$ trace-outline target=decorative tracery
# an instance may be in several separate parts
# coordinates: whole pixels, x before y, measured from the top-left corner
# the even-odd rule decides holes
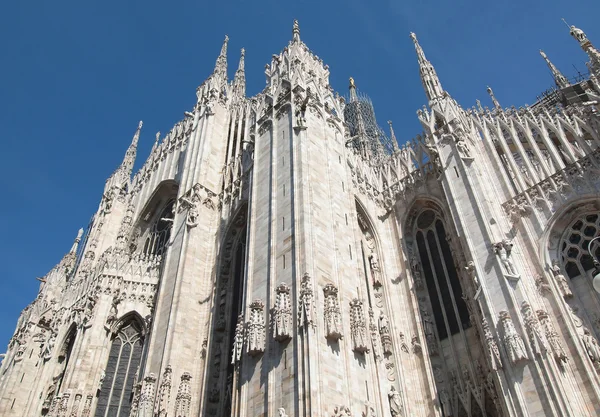
[[[112,341],[108,359],[101,383],[95,417],[128,417],[130,412],[132,392],[142,355],[143,340],[142,333],[143,326],[134,319],[123,326]]]
[[[597,211],[593,212],[588,212],[581,215],[571,223],[564,234],[559,247],[562,264],[568,277],[572,279],[579,276],[585,276],[586,272],[593,269],[593,258],[588,250],[588,247],[592,239],[600,235],[600,215]],[[591,243],[591,253],[595,255],[595,259],[600,259],[600,242],[597,240]]]

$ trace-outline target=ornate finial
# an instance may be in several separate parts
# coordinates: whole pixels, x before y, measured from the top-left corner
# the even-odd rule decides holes
[[[155,141],[155,145],[158,144],[159,140],[160,140],[160,136],[161,132],[159,130],[156,134],[155,139],[156,137]]]
[[[295,43],[300,42],[300,31],[298,21],[299,20],[295,19],[293,25],[293,37],[292,41]]]
[[[568,81],[557,68],[549,59],[542,49],[540,50],[540,54],[545,61],[547,65],[551,72],[555,82],[559,88],[563,88],[570,85]]]
[[[143,121],[139,121],[138,128],[138,130],[141,130],[143,125]]]
[[[502,108],[495,96],[493,90],[490,88],[492,87],[487,86],[487,91],[491,98],[494,105],[498,110],[502,110]]]
[[[350,77],[349,80],[349,88],[351,89],[356,88],[355,83],[353,77]]]

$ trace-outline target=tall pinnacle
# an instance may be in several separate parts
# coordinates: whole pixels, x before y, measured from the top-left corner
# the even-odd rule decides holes
[[[389,124],[390,130],[390,137],[394,151],[395,152],[399,150],[398,142],[397,141],[394,130],[393,129],[392,122],[391,120],[387,122]]]
[[[300,41],[300,31],[299,27],[298,20],[295,19],[293,25],[293,34],[292,43],[299,43]]]
[[[556,84],[560,88],[566,87],[570,85],[566,78],[549,59],[542,49],[540,50],[540,54],[545,61],[547,65],[551,72]]]
[[[226,34],[225,38],[219,55],[216,61],[214,73],[225,74],[226,78],[227,68],[227,49],[229,38]]]
[[[236,72],[234,77],[233,88],[234,95],[236,95],[239,97],[244,97],[246,88],[245,73],[245,50],[243,47],[241,50],[241,54],[239,63],[238,68]]]
[[[410,36],[414,43],[420,69],[420,73],[423,86],[428,99],[430,101],[434,99],[442,97],[444,95],[444,91],[434,68],[432,64],[426,58],[422,48],[419,43],[415,34],[411,31]]]
[[[132,171],[136,156],[137,148],[138,143],[141,129],[143,125],[143,121],[140,121],[137,129],[134,135],[131,143],[126,152],[122,163],[119,169],[125,176],[129,177]]]
[[[493,90],[488,85],[487,90],[488,94],[489,94],[496,109],[501,110],[502,110],[502,108],[495,96]]]

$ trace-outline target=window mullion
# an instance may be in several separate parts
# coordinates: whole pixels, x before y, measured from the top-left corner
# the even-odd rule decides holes
[[[423,233],[425,237],[424,242],[427,252],[427,256],[429,263],[431,266],[431,272],[433,276],[433,281],[434,281],[439,302],[442,303],[441,310],[444,319],[444,323],[448,337],[450,337],[451,333],[449,324],[445,309],[443,305],[443,299],[441,291],[439,286],[438,279],[435,266],[434,267],[434,262],[429,244],[429,240],[426,237],[427,235],[425,230]],[[436,230],[432,230],[433,233],[436,234]]]
[[[450,279],[446,265],[446,260],[444,257],[444,253],[442,250],[440,242],[440,237],[435,230],[434,234],[439,255],[442,259],[440,260],[443,269],[446,282],[448,288],[448,292],[452,301],[452,307],[458,327],[459,331],[463,330],[462,329],[462,321],[459,314],[457,304],[454,295],[453,287]],[[454,259],[451,259],[453,265],[454,263]],[[449,336],[453,335],[450,331]],[[457,276],[458,279],[458,273]]]
[[[117,379],[117,374],[122,356],[123,350],[124,345],[125,347],[125,341],[124,343],[121,339],[121,344],[118,357],[117,362],[115,365],[115,369],[111,383],[108,397],[107,406],[105,412],[105,417],[108,417],[108,414],[111,408],[111,401],[113,393],[116,377]],[[117,340],[115,339],[114,338],[113,343]],[[120,338],[120,335],[117,337]]]
[[[128,343],[131,347],[129,357],[125,374],[124,379],[123,388],[121,394],[117,411],[117,416],[121,415],[120,414],[121,408],[122,407],[125,393],[127,390],[127,383],[131,365],[131,359],[132,361],[135,346],[134,343],[132,343],[128,342]]]

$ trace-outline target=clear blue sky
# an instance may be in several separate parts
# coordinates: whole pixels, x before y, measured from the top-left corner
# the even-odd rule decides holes
[[[0,352],[4,351],[21,309],[36,297],[38,284],[34,277],[46,274],[68,250],[79,227],[85,227],[98,205],[105,180],[121,160],[140,119],[144,121],[137,162],[138,168],[151,148],[156,131],[167,132],[195,102],[195,88],[210,74],[225,34],[229,35],[229,74],[233,77],[241,47],[246,47],[246,71],[249,95],[256,94],[265,86],[264,65],[289,42],[293,18],[299,19],[302,40],[330,66],[332,87],[345,95],[349,76],[353,76],[359,89],[372,97],[380,125],[391,119],[401,143],[420,132],[415,113],[425,102],[409,32],[416,32],[428,58],[434,63],[445,89],[464,106],[473,106],[477,98],[489,105],[485,87],[491,85],[503,106],[532,104],[538,94],[553,83],[538,51],[541,47],[566,75],[575,75],[574,65],[583,71],[586,57],[569,34],[560,17],[582,28],[593,42],[600,46],[600,1],[580,0],[575,7],[563,0],[532,0],[515,2],[455,1],[348,0],[344,1],[197,1],[173,2],[143,1],[4,1],[0,6],[0,132],[2,139],[0,181],[3,196],[0,213],[4,223],[0,237],[1,286],[3,295],[0,305]]]

